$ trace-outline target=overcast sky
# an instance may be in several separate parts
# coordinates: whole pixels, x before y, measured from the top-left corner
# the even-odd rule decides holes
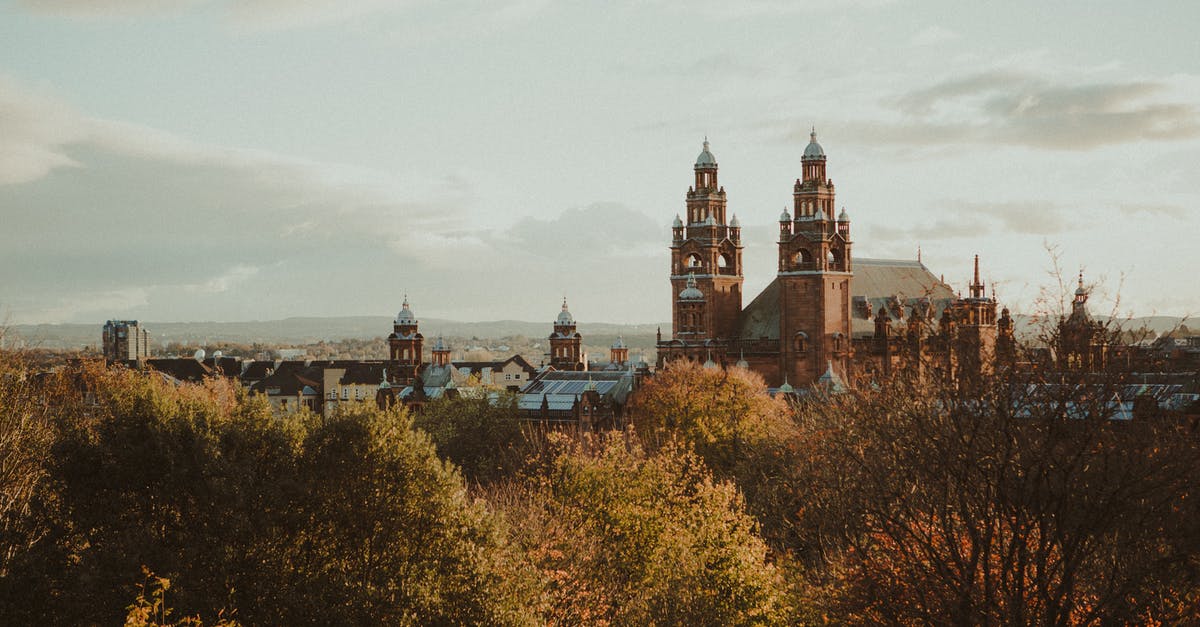
[[[1122,313],[1200,314],[1200,36],[1200,2],[1088,2],[722,1],[600,2],[359,0],[0,0],[0,322],[58,322],[234,320],[395,313],[406,292],[419,318],[553,320],[564,294],[579,321],[654,322],[670,318],[668,228],[692,180],[691,166],[707,134],[733,211],[743,223],[747,295],[759,292],[775,273],[775,219],[790,200],[810,126],[815,124],[860,257],[915,258],[920,245],[924,263],[954,286],[966,285],[975,253],[1001,302],[1030,311],[1050,277],[1054,249],[1070,281],[1082,266],[1088,283],[1099,281],[1094,310],[1107,314],[1118,291]]]

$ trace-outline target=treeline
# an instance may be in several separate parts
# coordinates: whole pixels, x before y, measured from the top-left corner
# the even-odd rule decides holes
[[[511,399],[497,404],[467,400],[436,402],[417,415],[359,405],[327,420],[315,415],[274,417],[265,403],[224,382],[176,387],[150,376],[87,365],[38,378],[9,356],[0,368],[0,624],[174,624],[178,620],[273,625],[404,624],[706,625],[841,624],[1176,624],[1200,621],[1197,436],[1188,425],[1166,418],[1113,422],[1111,396],[1080,386],[1039,387],[997,376],[963,387],[903,383],[793,406],[766,396],[755,374],[679,365],[657,374],[638,394],[625,430],[594,434],[548,431],[521,422]]]

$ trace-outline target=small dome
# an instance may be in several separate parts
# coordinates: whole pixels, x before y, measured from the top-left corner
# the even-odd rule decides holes
[[[744,352],[739,355],[739,360],[735,363],[735,367],[742,369],[749,369],[749,365],[748,361],[744,357]]]
[[[813,215],[812,220],[819,221],[826,221],[827,218],[822,208],[818,208],[815,214]]]
[[[718,368],[718,364],[712,359],[711,352],[709,352],[706,360],[703,365],[703,368],[712,370]]]
[[[786,207],[780,216],[779,221],[782,222],[788,222],[792,221],[792,216],[788,211]]]
[[[702,151],[698,156],[695,165],[697,167],[716,167],[717,163],[714,156],[709,149],[709,143],[706,138],[704,142]]]
[[[432,348],[433,351],[438,352],[442,352],[449,351],[449,349],[441,335],[439,335],[436,340]]]
[[[734,214],[729,224],[730,228],[741,228],[740,222],[735,214]]]
[[[810,134],[810,142],[807,146],[802,157],[806,159],[825,158],[825,154],[821,145],[817,141],[815,130],[815,127]]]
[[[838,222],[849,222],[850,220],[849,216],[845,208],[843,207],[838,217]]]
[[[674,219],[673,223],[673,227],[676,228],[681,228],[683,227],[683,223],[679,215],[677,214]]]
[[[689,274],[688,282],[684,290],[679,293],[679,300],[704,300],[705,296],[698,288],[693,274]]]
[[[623,349],[627,348],[622,336],[618,336],[615,342],[613,343],[611,348],[616,349]]]
[[[558,325],[573,325],[576,323],[568,309],[566,298],[564,298],[560,314],[557,316],[556,323]]]
[[[406,295],[402,304],[402,308],[396,317],[394,322],[397,324],[415,324],[417,321],[411,309]]]
[[[778,392],[784,394],[791,394],[795,393],[795,389],[787,382],[786,375],[785,377],[784,383],[778,388]]]

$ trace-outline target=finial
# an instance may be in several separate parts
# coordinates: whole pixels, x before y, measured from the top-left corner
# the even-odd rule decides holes
[[[1078,276],[1078,284],[1079,288],[1083,288],[1083,272],[1082,268],[1080,268]]]
[[[918,244],[917,257],[918,264],[919,263],[921,263],[922,259],[922,250],[920,244]]]
[[[979,256],[977,253],[974,257],[974,285],[980,285],[979,264]]]
[[[703,143],[703,147],[704,151],[709,149],[709,142],[706,134],[704,137]]]
[[[563,299],[562,310],[567,312],[568,308],[567,299],[564,294]]]

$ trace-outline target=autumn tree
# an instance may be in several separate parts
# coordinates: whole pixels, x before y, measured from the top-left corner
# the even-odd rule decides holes
[[[799,423],[810,454],[799,471],[806,483],[796,485],[808,506],[800,521],[826,558],[835,602],[825,607],[839,622],[901,624],[1040,624],[1085,625],[1133,622],[1151,616],[1171,624],[1195,616],[1174,614],[1195,591],[1198,549],[1196,528],[1197,442],[1185,426],[1165,420],[1120,421],[1111,388],[1092,378],[1057,384],[1015,376],[990,378],[968,393],[951,383],[897,381],[883,389],[802,407]]]
[[[556,450],[549,470],[537,484],[496,489],[493,494],[511,520],[518,521],[517,534],[548,582],[549,607],[546,621],[552,624],[763,625],[788,623],[782,580],[766,559],[767,547],[757,536],[755,520],[745,513],[737,489],[731,483],[716,481],[695,454],[669,446],[654,454],[645,453],[634,439],[617,432],[577,441],[552,436],[551,444]]]
[[[751,371],[737,368],[725,369],[709,369],[693,362],[672,362],[646,382],[633,398],[630,414],[635,429],[650,448],[677,437],[692,447],[718,472],[731,471],[739,458],[765,440],[785,436],[791,427],[784,402],[768,396],[763,378]]]
[[[42,398],[41,391],[21,354],[0,350],[0,578],[6,577],[11,564],[16,560],[46,533],[46,528],[33,514],[37,493],[46,478],[46,463],[53,438],[53,433]],[[5,331],[0,327],[0,338]]]
[[[440,456],[456,464],[468,481],[485,483],[506,476],[520,464],[524,439],[521,419],[517,411],[515,395],[503,393],[491,398],[442,398],[426,405],[413,418],[415,426],[428,434],[436,446]]]
[[[142,565],[172,581],[172,607],[182,615],[216,619],[217,608],[237,607],[239,619],[251,624],[441,623],[446,624],[526,624],[536,612],[536,582],[524,577],[518,555],[508,549],[502,525],[480,504],[469,499],[457,471],[437,458],[433,446],[402,411],[385,413],[362,406],[325,421],[311,413],[278,418],[261,399],[251,398],[227,382],[173,385],[160,378],[97,364],[62,373],[60,387],[47,395],[56,433],[44,488],[35,497],[33,513],[49,530],[0,581],[0,622],[8,624],[71,624],[118,623],[124,616]]]

